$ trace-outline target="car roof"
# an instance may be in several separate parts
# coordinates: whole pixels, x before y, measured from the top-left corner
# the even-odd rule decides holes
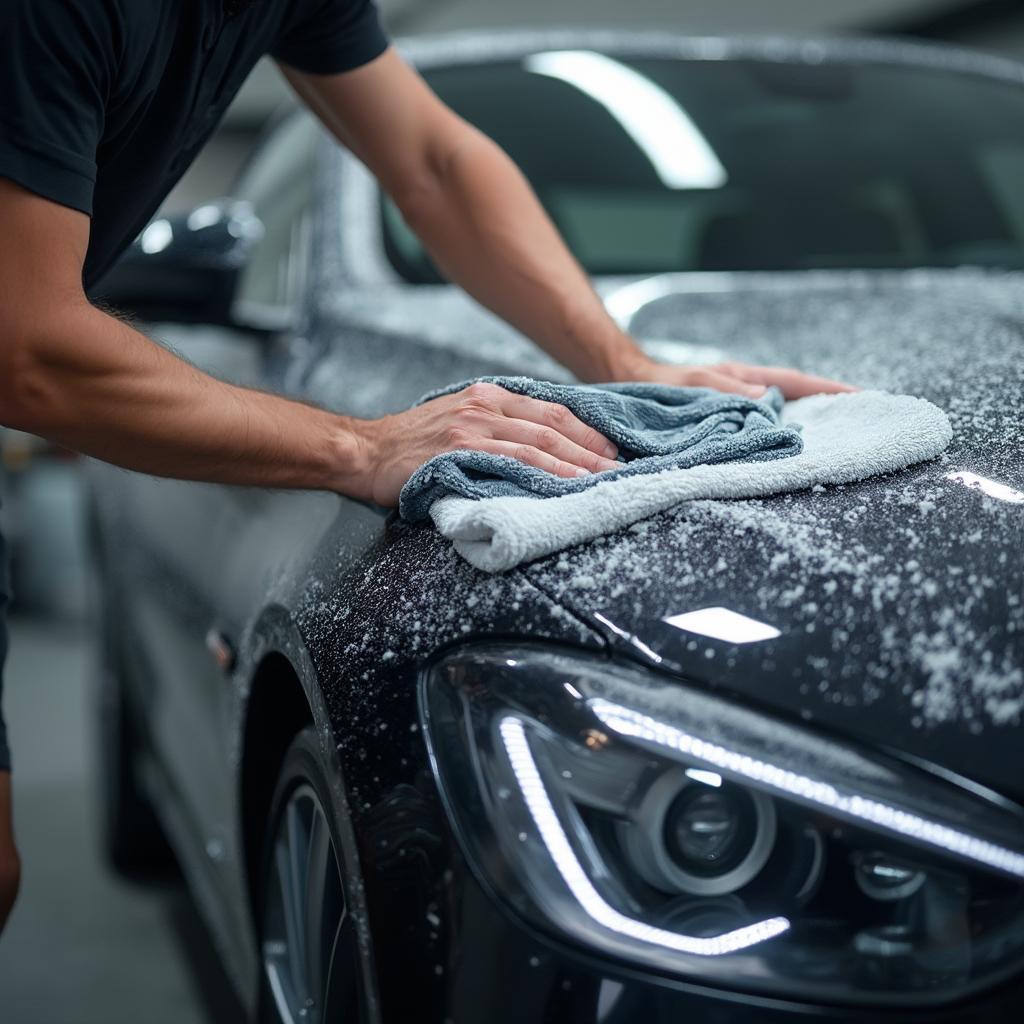
[[[847,36],[696,36],[666,32],[568,28],[551,30],[505,30],[473,31],[401,38],[396,44],[405,57],[422,70],[516,59],[541,50],[566,49],[587,49],[615,55],[700,61],[757,60],[815,65],[862,63],[895,65],[973,75],[1024,85],[1024,62],[941,43],[923,42],[903,37]]]

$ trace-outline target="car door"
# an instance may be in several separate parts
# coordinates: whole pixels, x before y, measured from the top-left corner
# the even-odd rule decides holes
[[[124,487],[130,528],[127,591],[124,607],[135,664],[132,676],[143,681],[151,739],[180,824],[196,856],[194,865],[216,888],[240,884],[226,869],[233,861],[235,790],[231,736],[233,698],[228,672],[245,611],[225,569],[237,536],[269,499],[260,491],[216,485],[164,480],[131,473]],[[309,225],[319,130],[309,115],[297,112],[271,133],[239,180],[231,198],[249,203],[264,229],[240,275],[235,306],[240,322],[260,327],[259,331],[196,325],[154,324],[151,332],[197,366],[215,376],[268,390],[285,390],[289,371],[305,352],[299,329],[304,267],[308,265]],[[192,215],[202,219],[202,206]]]

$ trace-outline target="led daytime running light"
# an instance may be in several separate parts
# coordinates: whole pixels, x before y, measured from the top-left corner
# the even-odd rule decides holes
[[[807,777],[706,741],[645,715],[600,698],[592,698],[587,704],[602,723],[620,735],[640,739],[678,752],[686,756],[715,766],[778,791],[795,796],[828,809],[959,855],[1024,879],[1024,855],[969,834],[859,795],[842,793],[829,783]]]

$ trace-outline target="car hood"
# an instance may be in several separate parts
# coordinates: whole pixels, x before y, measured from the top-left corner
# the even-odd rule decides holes
[[[864,386],[923,396],[948,411],[955,433],[947,453],[934,461],[860,483],[753,500],[692,502],[607,537],[535,563],[526,570],[531,580],[577,615],[600,629],[621,652],[702,685],[732,692],[747,702],[933,764],[1020,798],[1023,794],[1020,748],[1024,674],[1024,276],[964,272],[828,274],[659,278],[608,291],[608,306],[664,354],[720,349],[732,358],[767,364],[788,364]],[[773,627],[778,636],[750,642],[718,639],[669,624],[669,617],[706,608],[725,608]]]

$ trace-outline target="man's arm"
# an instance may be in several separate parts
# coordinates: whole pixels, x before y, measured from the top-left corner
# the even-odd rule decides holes
[[[650,360],[611,318],[517,167],[496,144],[456,115],[440,101],[392,47],[377,59],[349,73],[320,76],[281,67],[295,90],[323,121],[375,174],[444,272],[484,305],[522,331],[583,380],[656,380],[682,385],[711,387],[758,397],[766,385],[777,383],[790,398],[823,391],[851,390],[841,384],[789,370],[730,363],[714,367],[668,367]]]
[[[363,421],[215,380],[88,302],[80,283],[91,223],[85,215],[39,197],[0,178],[0,368],[0,424],[32,432],[70,448],[125,467],[165,476],[239,484],[331,490],[393,506],[406,479],[420,464],[439,452],[466,447],[510,455],[565,477],[611,467],[612,446],[560,406],[529,400],[486,384],[377,421]]]

